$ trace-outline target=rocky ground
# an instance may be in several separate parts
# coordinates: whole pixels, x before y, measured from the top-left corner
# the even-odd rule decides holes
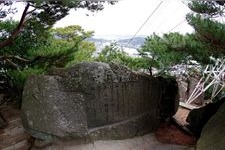
[[[194,147],[195,146],[197,142],[197,138],[194,136],[192,134],[186,127],[187,124],[186,119],[190,110],[186,109],[180,106],[177,112],[173,117],[173,121],[172,119],[171,121],[166,123],[162,123],[159,128],[155,131],[155,135],[158,141],[159,141],[162,143],[179,144],[177,145],[189,146]]]
[[[1,105],[0,108],[0,112],[5,119],[7,123],[6,128],[5,126],[2,130],[0,127],[0,149],[3,150],[26,150],[30,148],[32,138],[27,134],[25,132],[21,122],[20,114],[20,110],[14,105]]]
[[[155,138],[154,133],[150,133],[140,137],[137,137],[129,139],[121,140],[117,140],[101,141],[101,140],[91,143],[83,145],[74,145],[73,142],[67,143],[68,144],[62,143],[64,144],[57,143],[48,147],[42,149],[45,150],[91,150],[194,150],[194,148],[189,146],[185,146],[173,144],[165,144],[160,142]],[[38,150],[40,149],[35,149],[34,147],[34,150]]]
[[[63,149],[68,150],[72,149],[81,150],[140,150],[152,150],[150,149],[159,150],[180,150],[193,149],[197,139],[192,136],[187,134],[176,125],[172,123],[164,123],[157,129],[155,133],[151,133],[140,137],[136,137],[131,139],[121,140],[100,141],[96,141],[85,145],[76,145],[72,142],[61,143],[59,142],[42,149],[47,150],[59,150]],[[23,150],[30,149],[34,139],[27,134],[25,132],[22,126],[20,116],[20,110],[13,105],[4,105],[0,107],[0,111],[3,117],[5,118],[8,125],[4,128],[0,130],[0,150]],[[179,108],[178,114],[175,115],[185,124],[185,117],[188,112]],[[31,149],[36,149],[35,147]]]

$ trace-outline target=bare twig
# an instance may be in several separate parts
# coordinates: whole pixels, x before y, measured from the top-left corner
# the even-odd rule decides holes
[[[26,13],[26,15],[33,13],[36,9],[34,9]]]
[[[16,56],[10,55],[8,56],[0,56],[0,60],[13,59],[13,58],[18,60],[26,62],[30,62],[31,60],[23,58],[19,57],[21,56]]]
[[[18,69],[16,70],[20,70],[18,65],[13,62],[9,59],[5,59],[10,65],[16,68]]]

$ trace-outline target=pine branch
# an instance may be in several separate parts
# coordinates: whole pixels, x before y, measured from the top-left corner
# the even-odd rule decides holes
[[[15,29],[11,34],[11,36],[2,42],[0,44],[0,49],[10,44],[16,37],[20,32],[22,28],[26,21],[25,20],[26,17],[28,13],[27,14],[30,4],[28,3],[25,8],[22,15],[19,23]]]

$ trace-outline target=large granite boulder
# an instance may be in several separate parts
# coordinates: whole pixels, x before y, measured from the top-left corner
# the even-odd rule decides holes
[[[220,106],[218,110],[215,114],[215,115],[211,117],[211,118],[206,124],[203,128],[200,138],[198,141],[197,146],[197,150],[224,150],[225,148],[225,103],[223,103],[222,106]],[[225,99],[225,98],[223,98],[223,102]]]
[[[191,131],[198,137],[201,135],[202,130],[205,125],[210,119],[217,111],[220,106],[225,102],[225,99],[222,99],[216,102],[207,104],[207,105],[200,108],[195,109],[191,110],[187,117],[186,121],[188,122],[188,126]]]
[[[160,117],[160,111],[159,107],[162,97],[161,82],[157,79],[144,74],[140,74],[132,71],[121,65],[92,62],[93,63],[84,62],[67,69],[57,69],[51,70],[47,75],[37,75],[29,77],[26,82],[24,89],[22,104],[22,120],[25,130],[38,139],[51,140],[55,138],[61,138],[65,139],[69,138],[94,139],[118,139],[129,138],[138,135],[142,135],[153,130],[159,125]]]

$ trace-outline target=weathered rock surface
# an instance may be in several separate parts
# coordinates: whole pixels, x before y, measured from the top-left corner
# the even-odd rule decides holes
[[[114,64],[96,63],[89,63],[85,62],[66,69],[59,69],[53,70],[46,75],[32,76],[27,80],[24,89],[22,105],[22,118],[23,124],[27,132],[37,138],[50,141],[56,138],[71,139],[90,139],[94,140],[105,139],[118,139],[129,138],[138,135],[142,135],[150,131],[152,131],[158,126],[160,119],[160,106],[163,92],[161,90],[162,84],[158,79],[145,75],[133,72],[125,67]]]
[[[186,120],[189,124],[189,128],[195,135],[199,137],[203,128],[210,118],[216,113],[218,109],[225,101],[225,98],[214,103],[210,103],[203,107],[191,110]]]
[[[197,146],[197,150],[224,150],[225,148],[225,103],[223,103],[213,117],[207,122],[202,131],[200,139],[198,141]]]
[[[22,107],[22,118],[23,124],[26,130],[30,132],[34,137],[38,137],[42,139],[47,139],[52,138],[51,136],[52,134],[59,137],[72,136],[80,136],[86,134],[87,130],[87,126],[85,110],[84,105],[84,98],[82,94],[78,92],[67,92],[60,88],[58,81],[58,77],[50,76],[33,76],[28,79],[29,84],[26,85],[24,95]]]
[[[162,120],[166,120],[172,117],[177,112],[179,105],[179,99],[178,86],[177,82],[175,78],[166,78],[158,77],[158,79],[160,82],[161,88],[159,89],[163,92],[161,92],[160,109],[160,116]]]

